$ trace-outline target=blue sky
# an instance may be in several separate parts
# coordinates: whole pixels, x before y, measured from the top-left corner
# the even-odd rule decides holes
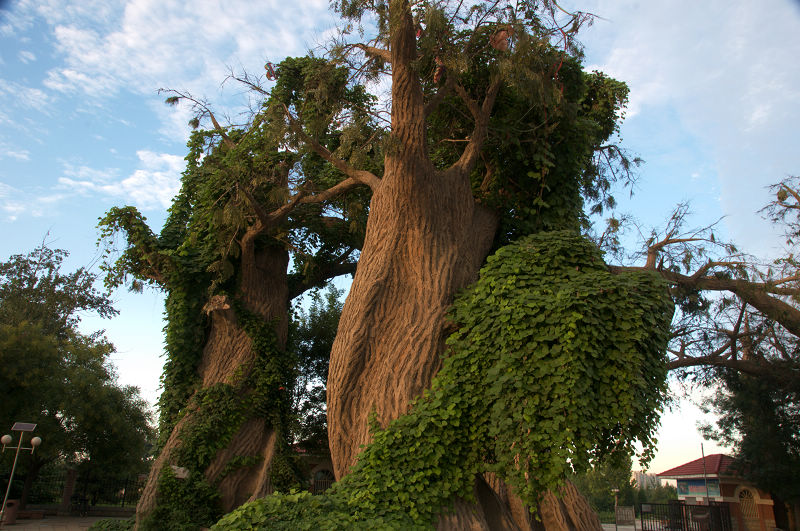
[[[70,268],[97,262],[97,219],[113,205],[135,204],[158,231],[173,194],[178,190],[190,117],[188,109],[165,107],[159,88],[183,89],[204,97],[235,119],[244,99],[235,85],[220,85],[230,67],[259,73],[267,59],[276,62],[288,55],[299,55],[323,42],[337,23],[325,0],[305,0],[287,5],[277,1],[80,0],[14,0],[0,2],[0,256],[27,252],[42,241],[71,251]],[[588,69],[596,68],[630,84],[631,99],[621,137],[623,145],[645,159],[633,197],[620,190],[618,213],[632,213],[644,227],[661,225],[678,202],[691,200],[696,226],[723,218],[719,231],[749,252],[766,257],[780,253],[778,232],[755,213],[769,200],[765,186],[800,171],[797,125],[800,121],[800,4],[796,0],[639,2],[632,0],[563,0],[564,7],[591,12],[602,17],[583,33]],[[114,293],[121,315],[111,321],[84,318],[86,330],[105,328],[118,350],[114,360],[122,383],[137,385],[151,402],[157,397],[162,347],[162,302],[158,293],[130,294]],[[698,411],[685,399],[677,410],[664,416],[659,449],[650,469],[658,472],[699,456],[700,438],[695,429]],[[706,453],[716,450],[707,442]]]

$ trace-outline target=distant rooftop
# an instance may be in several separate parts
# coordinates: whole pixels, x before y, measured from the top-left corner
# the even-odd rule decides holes
[[[703,461],[703,457],[657,474],[657,476],[664,478],[694,477],[703,476],[704,472]],[[705,474],[712,476],[727,475],[728,470],[733,463],[733,458],[723,454],[712,454],[705,457]]]

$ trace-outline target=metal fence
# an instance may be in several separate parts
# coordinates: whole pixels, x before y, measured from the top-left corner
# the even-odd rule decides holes
[[[66,479],[67,475],[65,470],[42,471],[31,485],[31,490],[29,493],[27,503],[41,505],[58,504],[61,502],[66,483]]]
[[[73,513],[86,514],[100,508],[134,508],[140,497],[146,482],[146,475],[130,478],[113,478],[76,475],[74,471],[69,472],[63,469],[41,471],[32,483],[26,502],[27,506],[55,509],[68,502],[69,506],[63,507]],[[20,499],[26,477],[22,475],[16,475],[10,493],[10,499]],[[9,475],[0,475],[0,492],[5,493]]]
[[[672,503],[668,504],[642,504],[640,510],[642,531],[732,531],[729,507],[726,503],[713,503],[709,506],[703,505],[687,505],[683,503]]]
[[[73,492],[73,504],[91,508],[97,506],[124,507],[132,507],[136,505],[143,490],[146,480],[146,476],[140,476],[136,478],[124,478],[120,479],[110,478],[83,477],[79,476]]]
[[[334,482],[334,479],[315,479],[311,486],[311,490],[312,494],[320,494],[324,493],[327,489],[331,487]]]

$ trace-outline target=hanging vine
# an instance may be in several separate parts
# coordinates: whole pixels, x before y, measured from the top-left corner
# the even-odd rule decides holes
[[[487,262],[477,283],[456,298],[451,317],[460,327],[448,340],[449,350],[431,388],[413,404],[410,412],[391,422],[386,429],[373,426],[373,442],[364,449],[355,468],[324,498],[295,494],[269,496],[232,512],[214,526],[216,530],[247,528],[292,529],[382,528],[389,529],[432,528],[438,515],[458,497],[472,500],[474,476],[492,471],[508,483],[532,510],[543,492],[559,488],[568,473],[585,469],[592,460],[612,453],[633,454],[636,440],[642,444],[644,461],[652,457],[659,414],[666,395],[665,350],[673,308],[665,286],[658,276],[650,273],[610,274],[594,244],[575,232],[559,231],[530,236],[498,250]]]

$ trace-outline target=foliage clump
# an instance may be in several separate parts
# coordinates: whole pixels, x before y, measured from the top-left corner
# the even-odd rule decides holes
[[[273,496],[244,506],[219,521],[213,529],[268,528],[399,528],[428,527],[458,497],[472,500],[474,477],[485,472],[495,472],[533,509],[544,491],[558,487],[569,472],[586,468],[592,459],[608,454],[633,454],[635,441],[641,442],[647,459],[655,446],[653,438],[666,391],[665,351],[673,309],[663,282],[654,273],[638,272],[614,275],[607,270],[599,250],[585,238],[569,230],[531,235],[498,250],[481,271],[480,281],[456,297],[451,317],[460,327],[448,340],[450,348],[432,385],[413,405],[410,412],[392,421],[385,430],[375,426],[372,443],[365,448],[353,470],[324,497],[310,498],[296,494]]]
[[[91,525],[89,529],[92,531],[132,531],[134,528],[135,520],[132,518],[124,520],[110,518],[98,520]]]
[[[63,250],[51,249],[44,243],[26,255],[17,254],[0,263],[0,404],[0,418],[5,422],[25,420],[36,424],[46,443],[22,464],[29,479],[22,496],[23,504],[33,481],[42,468],[52,463],[76,466],[82,471],[103,470],[107,476],[128,476],[146,470],[154,435],[146,403],[140,396],[138,388],[119,384],[111,362],[114,347],[100,330],[86,335],[80,329],[81,316],[92,313],[105,319],[118,315],[109,297],[95,288],[96,275],[83,267],[68,273],[62,267],[69,254]]]

